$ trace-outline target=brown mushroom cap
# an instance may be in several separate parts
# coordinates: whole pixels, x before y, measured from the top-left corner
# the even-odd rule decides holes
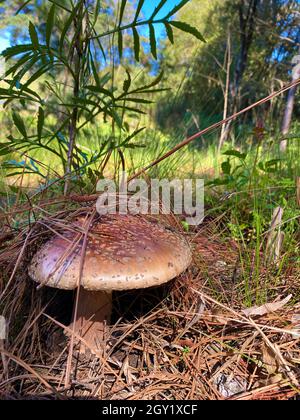
[[[101,290],[106,291],[144,288],[162,284],[181,274],[191,262],[191,249],[184,238],[156,223],[151,222],[139,216],[127,215],[107,215],[101,217],[91,225],[89,232],[83,271],[80,285],[89,290]],[[72,243],[78,233],[67,231],[62,236],[56,236],[50,240],[36,253],[29,267],[29,273],[33,280],[51,287],[62,289],[75,289],[78,285],[78,280],[81,256],[82,242],[71,252]]]

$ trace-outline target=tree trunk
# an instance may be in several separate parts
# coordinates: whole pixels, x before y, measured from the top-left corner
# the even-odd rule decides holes
[[[240,0],[238,8],[239,15],[240,29],[240,50],[236,66],[234,82],[233,87],[233,98],[237,103],[239,108],[240,91],[241,83],[243,79],[244,73],[247,67],[249,51],[252,44],[255,28],[255,19],[257,15],[258,4],[260,0]],[[247,7],[245,3],[248,3],[248,7]]]
[[[247,67],[249,51],[253,40],[258,7],[260,0],[239,0],[238,8],[239,18],[240,42],[240,49],[235,67],[234,78],[230,88],[232,101],[230,110],[233,115],[240,107],[240,92],[244,74]],[[227,141],[230,133],[231,124],[228,124],[224,133],[223,142]]]
[[[287,100],[283,119],[281,131],[283,138],[280,143],[280,152],[285,154],[287,147],[287,141],[286,136],[289,132],[291,123],[295,100],[296,90],[297,92],[297,86],[293,86],[288,92]],[[293,63],[296,64],[292,76],[292,80],[293,82],[300,78],[300,55],[295,57],[294,58]],[[300,53],[300,47],[299,49],[299,55]]]

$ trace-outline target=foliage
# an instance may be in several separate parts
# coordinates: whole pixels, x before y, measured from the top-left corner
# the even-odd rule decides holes
[[[300,35],[298,21],[299,11],[299,2],[279,0],[268,2],[260,1],[258,6],[253,40],[251,44],[239,91],[235,93],[234,84],[242,47],[239,8],[242,4],[245,8],[254,2],[237,0],[231,1],[213,1],[194,0],[179,13],[179,18],[198,27],[204,35],[207,42],[198,44],[187,39],[185,34],[178,33],[176,51],[172,51],[166,42],[164,52],[165,59],[162,63],[162,67],[174,87],[172,94],[163,95],[157,110],[156,118],[161,128],[178,130],[181,126],[185,128],[191,125],[194,132],[197,128],[194,118],[189,117],[192,111],[200,127],[204,128],[222,117],[224,108],[224,99],[226,92],[228,36],[230,40],[229,105],[230,112],[236,95],[239,95],[239,109],[244,107],[269,94],[289,81],[292,68],[292,58],[299,53],[299,43]],[[256,124],[259,120],[277,127],[281,120],[284,101],[274,100],[272,106],[267,105],[257,114],[255,110],[247,115],[243,123]],[[299,107],[296,102],[295,114],[299,116]],[[171,118],[175,114],[177,118]]]
[[[272,282],[276,283],[284,267],[289,264],[296,267],[299,263],[298,253],[299,241],[299,218],[300,214],[295,195],[295,179],[299,171],[299,164],[300,158],[298,141],[295,135],[295,141],[291,143],[288,155],[284,159],[279,153],[279,143],[276,138],[271,139],[266,134],[259,144],[244,151],[236,149],[229,149],[223,153],[221,164],[221,176],[207,183],[211,191],[218,191],[218,200],[210,200],[210,206],[214,206],[218,213],[228,214],[224,221],[228,235],[237,242],[240,250],[240,256],[244,269],[244,281],[241,285],[241,292],[247,304],[258,303],[265,301]],[[271,265],[265,285],[260,284],[260,271],[266,260],[264,253],[273,215],[274,209],[278,207],[282,208],[283,214],[281,229],[284,238],[281,251],[282,257],[278,265]],[[207,194],[208,199],[211,194]]]
[[[155,28],[157,24],[164,24],[172,41],[173,26],[202,40],[204,40],[198,30],[190,25],[171,19],[189,0],[183,0],[162,18],[156,16],[167,1],[162,0],[153,11],[149,18],[139,19],[144,0],[139,0],[135,12],[127,24],[123,22],[127,1],[122,0],[118,9],[116,22],[110,29],[99,32],[95,28],[101,13],[111,13],[110,9],[103,12],[99,1],[87,3],[80,0],[75,3],[51,1],[51,6],[47,11],[47,20],[38,26],[30,21],[28,42],[8,48],[2,54],[9,64],[3,81],[4,86],[0,88],[0,100],[4,101],[4,108],[12,108],[12,118],[15,128],[0,148],[1,155],[15,151],[25,151],[29,153],[36,149],[43,149],[60,158],[66,174],[70,175],[74,170],[77,174],[109,151],[126,148],[131,140],[142,131],[144,127],[137,127],[131,132],[127,118],[144,114],[143,107],[152,103],[148,95],[162,91],[157,86],[163,77],[162,73],[146,84],[136,85],[128,69],[125,69],[123,83],[116,87],[113,82],[113,68],[101,75],[99,71],[99,56],[106,60],[108,52],[103,41],[110,39],[116,42],[120,61],[126,54],[123,41],[124,35],[131,31],[135,60],[140,61],[140,36],[137,28],[148,27],[150,48],[153,58],[157,59],[157,42]],[[89,123],[99,124],[99,116],[110,120],[120,133],[118,142],[115,137],[102,149],[88,159],[86,155],[77,144],[78,132]],[[49,129],[46,124],[49,114],[59,114],[56,126]],[[30,126],[22,115],[25,111],[35,116]],[[22,167],[21,162],[17,162],[16,168]],[[11,161],[6,167],[14,167]],[[23,7],[28,7],[30,2],[26,2]],[[35,88],[41,82],[40,89]],[[63,82],[59,79],[63,74]],[[22,6],[17,12],[22,12]]]

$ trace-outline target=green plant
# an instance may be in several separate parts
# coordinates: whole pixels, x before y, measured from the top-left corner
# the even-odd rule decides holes
[[[65,176],[64,193],[68,191],[70,182],[75,173],[77,177],[92,164],[104,155],[115,149],[121,150],[127,147],[133,138],[142,131],[144,127],[137,127],[132,131],[127,119],[134,115],[144,114],[143,106],[151,104],[150,94],[162,91],[157,86],[163,77],[162,73],[149,82],[140,86],[135,86],[129,70],[125,68],[122,86],[116,87],[112,81],[115,56],[109,70],[101,76],[99,57],[107,59],[106,41],[108,37],[113,44],[116,40],[120,63],[126,53],[124,46],[124,35],[131,31],[135,61],[139,61],[141,44],[137,27],[148,27],[149,33],[150,52],[153,58],[157,60],[157,40],[154,25],[164,24],[170,42],[174,43],[173,28],[186,32],[203,41],[203,37],[197,29],[183,22],[170,19],[190,0],[183,0],[162,18],[158,19],[157,15],[167,1],[161,0],[148,19],[139,19],[144,0],[139,0],[134,14],[128,23],[123,23],[127,0],[121,0],[117,9],[113,14],[117,16],[112,29],[98,31],[99,25],[103,13],[100,0],[87,2],[83,0],[62,2],[51,0],[52,5],[49,9],[43,32],[30,21],[29,26],[30,42],[6,49],[3,54],[9,65],[3,81],[6,87],[0,87],[0,100],[5,101],[3,106],[12,108],[13,132],[0,147],[0,154],[5,155],[13,151],[30,153],[39,148],[52,154],[61,160]],[[88,157],[77,142],[80,131],[90,123],[99,124],[99,116],[112,121],[113,135],[100,151]],[[42,174],[40,170],[22,160],[6,162],[7,168],[19,169]],[[49,129],[46,123],[49,115],[58,113],[57,124]],[[25,113],[34,117],[30,124],[21,115]],[[41,86],[40,90],[35,88],[38,82]],[[121,134],[117,137],[115,127]],[[26,1],[23,6],[27,5],[31,1]]]
[[[208,182],[212,192],[207,191],[206,200],[210,205],[210,214],[218,215],[222,212],[225,232],[230,238],[234,239],[239,250],[240,275],[243,280],[238,286],[240,298],[246,305],[261,304],[273,298],[273,293],[280,284],[282,275],[289,265],[296,268],[299,263],[297,252],[299,241],[299,210],[296,199],[295,179],[299,171],[299,146],[290,144],[287,156],[283,159],[278,152],[278,143],[276,137],[268,136],[254,147],[242,150],[230,149],[223,154],[225,158],[220,165],[220,176]],[[266,252],[266,248],[271,227],[274,211],[278,207],[282,208],[283,215],[280,229],[283,235],[283,239],[280,249],[280,259],[269,262]],[[243,139],[246,146],[247,144],[246,135]]]

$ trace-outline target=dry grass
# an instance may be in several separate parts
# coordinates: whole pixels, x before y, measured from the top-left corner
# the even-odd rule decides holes
[[[91,214],[91,207],[79,208],[78,204],[65,209],[64,204],[42,203],[30,210],[37,222],[28,224],[28,207],[3,216],[0,222],[2,227],[0,250],[0,311],[7,319],[9,326],[8,339],[1,342],[0,393],[1,398],[58,399],[76,398],[97,399],[154,399],[158,400],[213,399],[281,399],[296,398],[299,394],[300,366],[300,305],[295,300],[274,313],[270,312],[263,316],[250,318],[243,315],[239,293],[240,271],[239,254],[235,243],[224,242],[219,235],[218,221],[212,221],[202,226],[200,230],[186,234],[194,249],[194,262],[186,273],[165,287],[115,294],[113,301],[113,320],[107,334],[106,354],[80,356],[75,345],[71,346],[63,332],[71,317],[73,293],[43,287],[39,291],[28,277],[26,268],[36,249],[55,231],[65,228],[66,221],[82,213]],[[282,297],[288,296],[291,288],[298,290],[299,273],[292,272],[278,292]],[[17,216],[21,222],[18,231],[12,229],[11,221]],[[179,229],[177,221],[172,218],[167,221]]]

